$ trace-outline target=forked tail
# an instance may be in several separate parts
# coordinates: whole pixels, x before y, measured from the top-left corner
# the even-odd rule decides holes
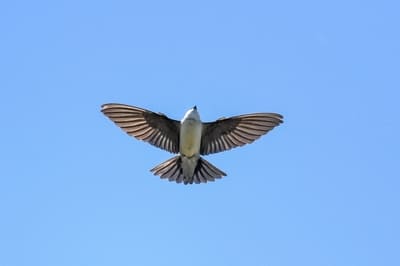
[[[200,157],[194,172],[193,176],[184,176],[181,165],[182,160],[180,154],[156,166],[150,170],[154,175],[158,175],[163,179],[167,179],[170,181],[174,181],[177,183],[191,184],[195,183],[197,184],[202,183],[206,183],[209,181],[215,181],[215,179],[219,179],[226,175],[226,174],[204,159]]]

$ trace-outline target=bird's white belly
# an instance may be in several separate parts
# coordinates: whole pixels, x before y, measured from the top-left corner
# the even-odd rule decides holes
[[[201,137],[202,129],[202,124],[200,121],[190,120],[186,120],[181,124],[180,139],[180,153],[186,156],[186,157],[190,157],[194,155],[199,154],[200,150]]]

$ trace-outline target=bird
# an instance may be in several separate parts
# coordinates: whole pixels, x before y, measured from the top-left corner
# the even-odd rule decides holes
[[[254,113],[220,118],[213,122],[202,122],[196,105],[188,110],[180,121],[169,118],[165,114],[130,105],[114,103],[109,103],[101,105],[101,112],[129,135],[177,155],[154,167],[150,171],[161,178],[178,183],[189,184],[207,183],[223,177],[227,174],[206,160],[202,156],[225,151],[251,143],[283,122],[283,115],[276,113]]]

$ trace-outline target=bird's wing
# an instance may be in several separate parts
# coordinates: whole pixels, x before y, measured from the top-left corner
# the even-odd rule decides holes
[[[240,146],[251,143],[274,128],[276,126],[283,122],[283,116],[275,113],[256,113],[252,114],[241,115],[228,118],[223,118],[213,122],[203,124],[203,130],[201,142],[200,154],[205,155],[225,151]]]
[[[179,143],[180,121],[173,120],[162,114],[155,113],[151,111],[141,108],[122,104],[110,103],[102,105],[101,110],[103,113],[128,134],[140,140],[146,141],[155,146],[173,153],[179,153]]]

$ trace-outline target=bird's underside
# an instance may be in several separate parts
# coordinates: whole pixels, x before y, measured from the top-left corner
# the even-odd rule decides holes
[[[157,147],[178,155],[158,165],[151,170],[154,174],[168,180],[186,184],[201,183],[206,183],[227,175],[200,156],[224,151],[251,143],[274,128],[276,126],[283,122],[283,118],[280,114],[272,113],[258,113],[242,115],[226,118],[219,119],[213,122],[201,123],[196,107],[189,110],[181,121],[173,120],[160,113],[156,113],[142,108],[121,104],[110,103],[103,105],[101,111],[123,130],[128,134],[138,139],[149,143]],[[199,132],[190,127],[194,121],[194,126],[201,125],[199,135],[193,133],[192,132]]]

